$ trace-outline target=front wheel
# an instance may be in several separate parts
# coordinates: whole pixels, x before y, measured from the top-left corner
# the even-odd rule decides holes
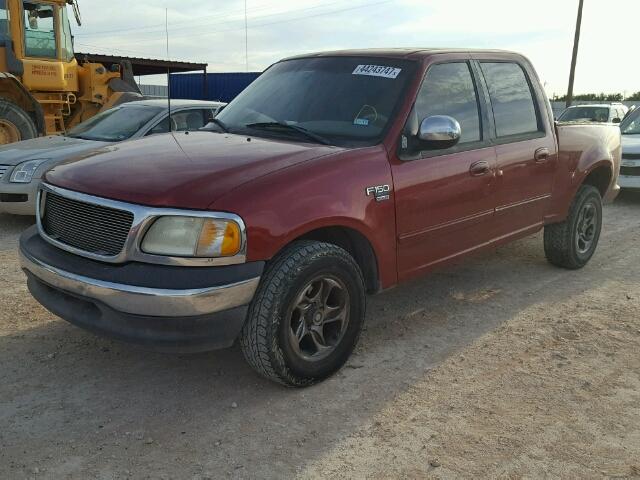
[[[602,226],[602,199],[600,193],[595,187],[588,185],[582,185],[579,190],[572,204],[567,219],[561,223],[545,226],[544,239],[545,254],[549,262],[560,267],[570,269],[578,269],[584,267],[595,253],[600,237]]]
[[[29,115],[17,105],[5,99],[0,99],[0,145],[8,144],[37,137],[38,133],[35,124]]]
[[[365,287],[361,271],[352,257],[344,250],[332,244],[310,241],[296,242],[276,257],[268,268],[249,310],[248,318],[239,339],[244,356],[253,368],[265,377],[289,386],[301,387],[310,385],[331,375],[341,368],[348,359],[356,345],[363,325],[365,310]]]

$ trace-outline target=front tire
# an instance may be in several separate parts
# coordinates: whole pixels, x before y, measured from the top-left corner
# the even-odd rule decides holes
[[[600,193],[595,187],[588,185],[582,185],[579,190],[572,204],[567,219],[562,223],[547,225],[544,232],[544,245],[546,257],[551,264],[568,269],[580,269],[588,263],[596,251],[602,228],[602,199]]]
[[[0,145],[8,144],[20,141],[34,138],[38,136],[37,128],[28,113],[23,110],[18,106],[8,100],[0,99]]]
[[[326,378],[340,369],[346,362],[356,346],[363,325],[365,312],[365,288],[362,273],[353,258],[344,250],[334,245],[315,241],[301,241],[293,244],[278,255],[268,268],[249,310],[248,317],[240,336],[240,342],[245,359],[256,371],[265,377],[288,386],[304,387]]]

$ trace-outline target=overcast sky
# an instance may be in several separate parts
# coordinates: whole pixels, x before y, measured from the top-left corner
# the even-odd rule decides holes
[[[349,48],[387,47],[460,47],[509,49],[524,53],[533,61],[550,95],[566,92],[578,0],[248,0],[248,61],[250,70],[259,72],[282,57],[313,51]],[[174,59],[209,63],[209,72],[246,71],[244,0],[197,0],[153,1],[112,0],[108,2],[93,0],[80,0],[84,26],[75,28],[76,50],[121,55],[166,58],[165,8],[169,9],[170,56]],[[583,24],[575,87],[576,93],[599,92],[634,92],[640,90],[640,63],[637,56],[640,0],[585,0]],[[143,79],[141,83],[163,83],[156,78]]]

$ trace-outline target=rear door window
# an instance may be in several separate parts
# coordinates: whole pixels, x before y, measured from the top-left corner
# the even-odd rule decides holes
[[[462,134],[459,144],[481,141],[482,140],[480,117],[477,94],[471,72],[468,63],[464,62],[437,64],[430,66],[416,101],[416,112],[420,121],[428,117],[436,115],[446,115],[455,119],[460,123]]]
[[[520,136],[540,132],[538,117],[533,94],[529,83],[523,69],[519,64],[511,62],[481,62],[480,64],[487,84],[494,116],[497,137]]]
[[[157,124],[147,135],[151,135],[164,133],[168,133],[171,126],[171,131],[194,131],[198,130],[206,125],[212,117],[211,110],[194,109],[173,113],[171,115],[171,120],[167,117]]]
[[[180,131],[194,131],[203,127],[207,123],[205,119],[207,116],[204,110],[188,110],[171,116],[175,123],[175,130]]]

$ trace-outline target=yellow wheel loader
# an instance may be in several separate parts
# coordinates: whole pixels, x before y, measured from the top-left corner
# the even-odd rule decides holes
[[[69,15],[72,9],[79,26],[81,22],[77,0],[0,0],[0,144],[6,144],[42,135],[61,134],[71,127],[114,105],[142,97],[133,77],[130,64],[116,65],[109,69],[102,65],[86,61],[79,63],[75,57]]]

